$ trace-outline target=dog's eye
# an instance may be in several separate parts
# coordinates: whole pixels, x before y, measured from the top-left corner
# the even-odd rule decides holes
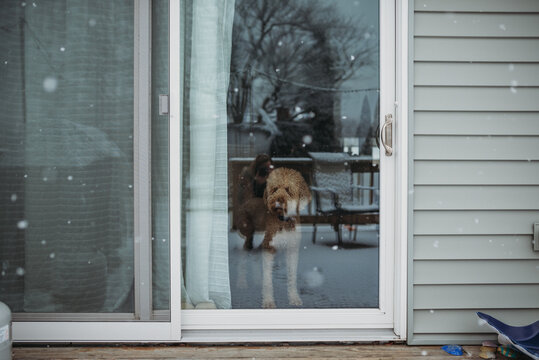
[[[290,190],[290,188],[289,187],[285,187],[285,191],[290,195],[291,195]]]
[[[277,187],[273,187],[271,190],[271,192],[272,194],[276,192],[278,188]]]

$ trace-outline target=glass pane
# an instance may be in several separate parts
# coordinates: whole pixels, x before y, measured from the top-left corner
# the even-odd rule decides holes
[[[44,312],[67,313],[92,312],[133,312],[133,98],[134,10],[132,1],[84,0],[58,1],[0,1],[0,107],[0,204],[0,300],[8,304],[14,312]]]
[[[375,141],[379,120],[379,1],[236,0],[234,4],[187,2],[185,39],[184,162],[185,285],[183,302],[185,308],[377,308],[379,303],[379,150]]]
[[[169,156],[168,137],[169,139],[168,115],[159,115],[159,94],[169,94],[169,39],[168,30],[169,22],[168,0],[157,0],[152,2],[152,86],[151,90],[152,96],[152,121],[151,125],[152,139],[152,148],[151,153],[152,159],[152,258],[153,272],[152,276],[153,284],[153,310],[169,310],[170,304],[169,231],[169,171],[168,166]]]

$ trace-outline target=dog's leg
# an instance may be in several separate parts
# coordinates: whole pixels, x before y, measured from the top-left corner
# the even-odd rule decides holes
[[[252,250],[253,248],[254,231],[250,232],[246,235],[246,236],[243,247],[244,250]]]
[[[240,226],[241,226],[241,232],[245,237],[245,239],[243,247],[244,250],[251,250],[253,247],[253,241],[255,230],[255,226],[253,222],[253,220],[250,215],[245,212],[244,219]]]
[[[273,270],[274,257],[274,253],[267,250],[262,250],[263,264],[263,281],[262,296],[263,300],[262,307],[268,309],[276,307],[274,299],[273,284],[272,274]]]
[[[237,277],[236,286],[240,289],[247,289],[248,285],[247,278],[247,258],[248,254],[246,252],[242,252],[240,251],[238,255],[237,268]]]
[[[297,287],[297,274],[299,255],[299,247],[301,238],[299,234],[294,234],[295,239],[291,240],[287,245],[286,251],[287,271],[287,288],[288,294],[289,304],[295,306],[299,306],[304,305],[300,297]]]
[[[263,241],[261,245],[262,249],[270,252],[273,253],[276,251],[274,247],[271,243],[276,232],[275,231],[271,231],[272,226],[268,226],[265,233]]]

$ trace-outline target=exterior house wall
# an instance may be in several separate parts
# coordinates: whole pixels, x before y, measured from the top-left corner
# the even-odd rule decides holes
[[[513,325],[524,325],[539,319],[539,252],[534,252],[532,246],[533,222],[539,222],[539,1],[467,0],[418,0],[411,2],[412,82],[411,139],[412,172],[411,240],[412,258],[409,270],[410,292],[408,341],[412,344],[475,343],[495,337],[487,326],[481,326],[475,313],[483,311]]]

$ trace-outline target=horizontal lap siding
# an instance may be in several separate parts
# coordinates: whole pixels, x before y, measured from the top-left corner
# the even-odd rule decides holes
[[[537,112],[498,112],[492,111],[488,112],[454,111],[449,112],[439,111],[416,111],[414,120],[415,122],[415,135],[485,135],[489,136],[496,135],[524,136],[539,135],[539,124]],[[539,79],[539,71],[537,76]]]
[[[419,37],[414,40],[416,61],[437,61],[446,62],[450,61],[461,62],[505,62],[509,63],[514,62],[535,62],[539,61],[539,39],[519,38],[515,39],[499,38],[449,38],[439,37],[435,38]]]
[[[409,335],[409,342],[417,344],[460,343],[479,343],[486,338],[495,338],[490,329],[477,321],[476,311],[483,311],[515,325],[525,325],[539,317],[539,254],[532,250],[532,224],[539,221],[539,0],[418,0],[414,2],[413,39],[413,176],[414,187],[410,194],[413,200],[413,257],[411,273],[412,307]]]
[[[478,320],[474,310],[464,309],[445,310],[443,309],[431,309],[429,310],[418,310],[415,315],[416,321],[413,328],[415,333],[420,333],[445,334],[449,333],[456,334],[462,334],[464,328],[465,334],[472,333],[493,333],[490,329]],[[503,319],[510,319],[515,326],[528,325],[531,321],[539,318],[539,310],[535,309],[513,309],[509,310],[501,309],[489,309],[487,312],[491,315]],[[457,342],[464,343],[466,340],[466,336],[461,336]]]
[[[506,14],[515,13],[528,13],[539,12],[539,3],[535,0],[513,0],[509,1],[505,0],[416,0],[414,3],[414,8],[417,13],[425,11],[426,12],[432,12],[455,13],[464,12],[483,13],[487,12],[492,13],[502,13]]]
[[[473,284],[468,286],[456,285],[430,285],[416,286],[415,292],[417,300],[415,303],[415,309],[428,310],[435,308],[438,309],[467,309],[471,308],[494,309],[504,308],[510,302],[513,308],[529,309],[537,306],[537,299],[539,299],[539,285],[532,286],[519,284],[513,285],[500,284],[486,285],[477,285]]]
[[[539,263],[539,259],[526,260],[516,259],[511,260],[454,260],[450,261],[430,260],[426,260],[416,261],[414,272],[414,285],[427,284],[431,285],[436,284],[440,285],[445,284],[459,285],[470,284],[531,284],[530,286],[537,286],[537,275]],[[432,299],[422,299],[426,302],[432,301]],[[506,305],[512,305],[509,300]],[[464,247],[461,251],[467,251]],[[466,287],[462,286],[463,291]],[[521,296],[516,293],[515,296]],[[455,295],[459,295],[458,291]]]
[[[514,63],[509,64],[501,63],[478,63],[424,62],[416,63],[414,76],[415,86],[481,86],[514,87],[517,91],[519,86],[539,87],[539,64],[527,63]]]
[[[475,186],[477,185],[447,186],[416,186],[414,196],[416,210],[539,210],[539,186]]]
[[[414,260],[489,260],[522,259],[534,259],[537,257],[529,250],[532,239],[532,235],[438,235],[416,235],[414,239],[415,244],[414,251]]]
[[[533,87],[466,87],[462,86],[458,87],[417,86],[414,93],[415,101],[415,106],[414,110],[423,111],[527,111],[534,112],[539,111],[539,88]],[[539,52],[539,41],[537,47]]]
[[[517,161],[515,160],[507,161],[467,160],[416,160],[414,166],[414,181],[415,185],[539,185],[539,161],[523,160]]]
[[[539,221],[539,211],[523,211],[505,210],[501,211],[481,210],[466,211],[462,210],[454,210],[450,211],[444,210],[429,211],[419,210],[415,210],[414,221],[414,231],[416,235],[500,235],[528,234],[531,235],[533,230],[533,223]],[[537,277],[539,282],[539,272]]]
[[[533,136],[514,137],[510,136],[429,136],[417,135],[415,138],[415,147],[414,151],[416,160],[516,160],[535,161],[539,160],[539,137]]]

